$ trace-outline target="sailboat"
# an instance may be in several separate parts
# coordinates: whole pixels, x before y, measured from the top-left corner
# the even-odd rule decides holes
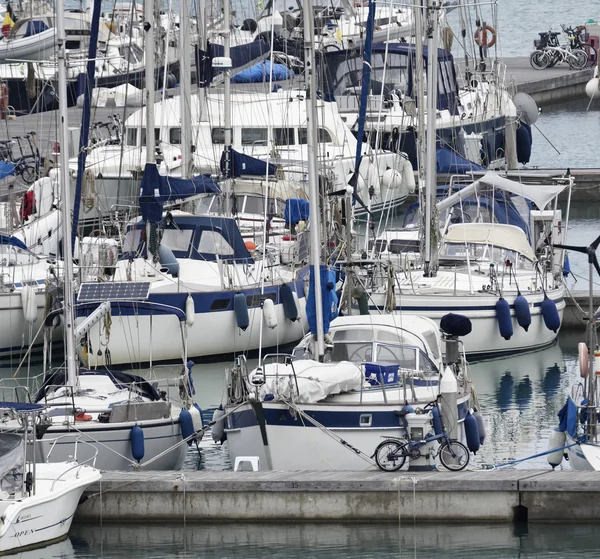
[[[74,296],[74,278],[72,254],[74,242],[71,227],[70,210],[70,182],[67,154],[63,151],[61,158],[63,257],[64,264],[63,285],[64,293],[62,313],[64,326],[66,367],[47,375],[34,400],[45,405],[49,411],[44,426],[36,441],[38,455],[52,461],[74,456],[81,441],[91,443],[79,451],[79,455],[88,458],[97,454],[96,463],[101,469],[116,470],[145,466],[155,469],[178,469],[182,466],[188,445],[182,443],[183,436],[191,441],[201,426],[200,410],[193,403],[192,363],[187,363],[185,351],[181,375],[174,381],[180,392],[179,406],[167,399],[167,389],[161,393],[155,385],[138,376],[108,369],[82,370],[77,365],[77,343],[93,324],[110,313],[110,304],[105,302],[95,313],[90,313],[84,324],[75,325]],[[64,33],[59,5],[57,9],[58,35],[63,38],[59,48],[61,140],[66,141],[68,127]],[[144,285],[130,284],[124,298],[139,297]],[[92,297],[99,296],[104,300],[116,295],[114,290],[108,294],[92,290]],[[154,43],[154,29],[149,25],[146,40],[149,46]],[[147,75],[154,75],[153,58],[148,56]],[[152,21],[152,2],[146,2],[147,21]],[[53,315],[46,318],[51,324]],[[4,428],[12,427],[8,422]]]
[[[216,428],[226,436],[232,464],[250,455],[259,469],[357,469],[373,467],[372,453],[383,436],[424,437],[431,428],[429,415],[414,413],[413,406],[435,399],[441,394],[446,398],[444,405],[446,417],[451,423],[452,437],[462,440],[470,439],[469,445],[474,452],[479,448],[480,434],[476,416],[471,413],[472,386],[457,337],[471,329],[468,319],[456,316],[445,319],[447,365],[442,361],[441,336],[438,327],[428,318],[395,316],[349,316],[334,318],[337,308],[332,272],[320,262],[321,245],[319,212],[312,211],[310,218],[311,252],[311,274],[307,309],[311,331],[291,355],[267,355],[255,370],[248,372],[244,358],[238,358],[233,368],[228,371],[228,394],[225,408],[231,415]],[[411,469],[433,470],[432,451],[412,456]],[[311,177],[310,203],[313,208],[319,205],[316,176],[316,158],[309,158]],[[398,414],[403,409],[409,418],[411,433],[403,434]],[[310,70],[313,53],[309,46],[305,60]],[[311,23],[307,17],[305,34],[311,36]],[[308,124],[314,130],[317,120],[313,117]],[[314,89],[314,74],[309,70],[310,82]],[[313,103],[307,114],[315,116]]]
[[[422,151],[419,183],[424,186],[425,195],[421,203],[421,237],[412,237],[407,244],[405,233],[389,232],[374,240],[372,255],[380,268],[359,271],[368,284],[366,288],[370,312],[397,312],[427,316],[439,323],[447,312],[466,314],[473,322],[473,331],[463,339],[468,356],[480,358],[495,357],[544,347],[555,343],[565,306],[563,276],[564,251],[555,248],[563,237],[562,214],[557,202],[558,195],[574,184],[570,177],[549,185],[525,185],[505,179],[490,171],[457,192],[437,202],[436,133],[437,120],[435,106],[438,78],[437,17],[431,17],[427,47],[427,149]],[[469,197],[477,198],[483,192],[489,199],[523,197],[534,203],[525,204],[519,216],[521,228],[493,214],[487,224],[483,211],[465,212],[461,202]],[[383,245],[391,247],[384,257],[376,261]],[[439,223],[441,214],[445,220]]]
[[[600,244],[600,236],[587,247],[566,245],[560,245],[564,249],[585,254],[588,258],[589,272],[589,296],[586,332],[586,342],[581,342],[578,347],[578,363],[581,381],[572,388],[571,393],[562,409],[558,413],[559,425],[549,437],[547,460],[554,469],[560,465],[566,455],[572,469],[600,471],[600,446],[598,446],[598,412],[599,392],[598,379],[600,368],[600,354],[596,330],[598,313],[594,308],[593,284],[594,270],[600,275],[600,266],[595,252]]]

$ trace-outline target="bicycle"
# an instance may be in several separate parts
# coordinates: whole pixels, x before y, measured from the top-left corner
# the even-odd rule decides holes
[[[440,446],[435,456],[439,458],[442,465],[450,471],[462,471],[470,462],[470,453],[467,447],[458,440],[450,439],[442,423],[438,429],[442,431],[438,434],[430,433],[420,440],[411,440],[407,438],[387,437],[377,446],[373,455],[377,465],[383,471],[398,471],[405,463],[407,458],[414,459],[421,457],[420,448],[434,441],[440,441]],[[435,408],[441,424],[441,416],[438,401],[442,396],[438,396],[435,400],[425,405],[421,410],[417,409],[414,413],[423,413],[432,412],[432,419]],[[402,420],[403,427],[407,437],[409,436],[409,425],[406,416],[412,411],[404,409],[394,413]]]
[[[530,63],[533,68],[539,70],[552,67],[561,62],[568,62],[570,69],[580,70],[584,69],[588,64],[588,56],[585,50],[577,46],[575,29],[567,28],[563,24],[562,28],[567,37],[570,43],[565,47],[561,46],[558,39],[559,32],[540,33],[540,39],[534,41],[535,51],[530,54]]]

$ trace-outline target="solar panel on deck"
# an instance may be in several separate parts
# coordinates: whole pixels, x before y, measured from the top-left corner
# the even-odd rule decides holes
[[[147,300],[149,295],[150,282],[100,282],[96,283],[82,283],[80,287],[78,298],[78,302],[103,301],[118,301]]]

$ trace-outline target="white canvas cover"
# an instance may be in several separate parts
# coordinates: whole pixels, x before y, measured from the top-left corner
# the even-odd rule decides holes
[[[287,399],[299,403],[309,404],[318,402],[330,395],[360,389],[363,382],[363,372],[359,365],[346,361],[334,363],[322,363],[311,360],[297,360],[290,364],[271,363],[262,367],[267,381],[261,388],[260,394],[263,399],[267,394],[273,394],[275,400]],[[256,370],[249,374],[251,380]]]
[[[484,176],[445,199],[437,203],[438,210],[441,211],[454,205],[466,198],[474,194],[480,186],[496,188],[502,190],[521,196],[534,202],[540,210],[544,209],[548,203],[569,186],[568,183],[564,184],[523,184],[500,176],[493,172],[488,171]]]
[[[441,241],[457,244],[469,243],[480,244],[490,244],[499,247],[518,252],[530,260],[534,260],[535,256],[532,248],[529,243],[525,234],[521,229],[515,226],[503,224],[498,224],[478,223],[476,224],[460,224],[450,225],[448,231]]]

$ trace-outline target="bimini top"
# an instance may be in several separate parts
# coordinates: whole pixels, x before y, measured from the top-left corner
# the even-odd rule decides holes
[[[535,257],[532,247],[531,247],[523,230],[516,226],[503,224],[475,223],[468,224],[459,224],[451,225],[442,240],[443,242],[457,244],[488,244],[514,251],[533,261]]]

